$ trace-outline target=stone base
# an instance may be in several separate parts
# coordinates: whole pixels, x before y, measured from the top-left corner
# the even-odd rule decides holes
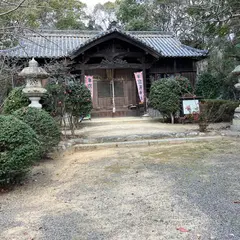
[[[231,126],[230,127],[231,130],[234,131],[240,131],[240,119],[239,118],[237,119],[233,119],[233,122]]]

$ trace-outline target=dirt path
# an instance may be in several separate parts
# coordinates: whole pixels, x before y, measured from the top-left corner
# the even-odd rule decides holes
[[[28,240],[32,239],[49,240],[116,239],[120,240],[141,239],[203,239],[240,239],[240,220],[239,215],[240,205],[233,202],[240,201],[240,180],[239,143],[232,141],[215,141],[211,143],[194,143],[156,146],[145,148],[119,148],[80,152],[54,160],[44,162],[34,168],[28,184],[24,185],[9,193],[0,195],[0,240]],[[175,228],[185,227],[190,232],[182,233]]]

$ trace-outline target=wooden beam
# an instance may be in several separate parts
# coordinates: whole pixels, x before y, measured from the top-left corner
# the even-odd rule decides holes
[[[143,68],[143,64],[129,63],[125,65],[108,65],[92,64],[83,64],[75,65],[75,69],[87,70],[94,69],[141,69]],[[151,67],[151,64],[145,64],[145,68],[147,69]]]
[[[135,58],[143,57],[145,53],[137,52],[125,52],[121,51],[123,52],[117,52],[113,53],[107,52],[98,52],[90,55],[86,55],[90,58],[95,57],[100,57],[107,58],[108,56],[112,57],[116,57],[120,56],[125,57],[137,57]]]

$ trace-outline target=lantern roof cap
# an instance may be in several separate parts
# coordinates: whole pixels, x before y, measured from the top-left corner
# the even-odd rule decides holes
[[[236,75],[240,75],[240,65],[236,66],[234,70],[231,72]]]
[[[24,68],[19,74],[19,76],[25,77],[25,78],[29,77],[41,79],[47,78],[49,75],[43,68],[39,67],[39,65],[37,61],[33,58],[29,61],[29,66]]]

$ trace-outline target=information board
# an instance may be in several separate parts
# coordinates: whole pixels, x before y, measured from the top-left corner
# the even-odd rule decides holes
[[[194,99],[192,100],[183,100],[183,112],[184,114],[188,114],[199,113],[200,112],[199,105],[199,100]]]

